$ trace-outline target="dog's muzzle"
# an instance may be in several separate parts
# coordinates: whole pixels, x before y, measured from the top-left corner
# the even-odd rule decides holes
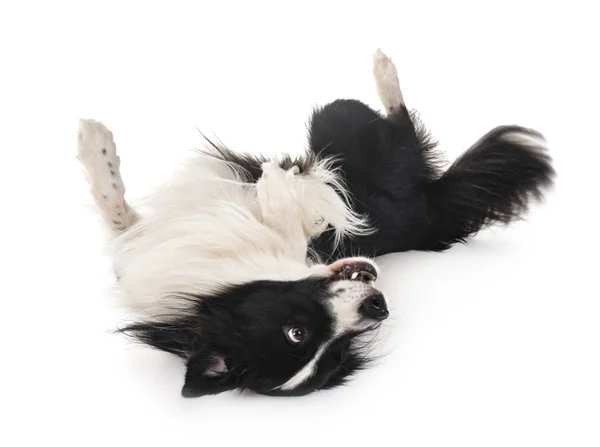
[[[340,280],[355,280],[371,284],[375,282],[378,276],[378,270],[375,264],[371,261],[365,258],[346,258],[337,261],[334,263],[329,265],[328,267],[332,273],[332,278]]]

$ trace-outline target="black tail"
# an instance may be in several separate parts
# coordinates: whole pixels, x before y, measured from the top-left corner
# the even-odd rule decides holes
[[[428,185],[426,192],[430,208],[432,226],[427,238],[427,248],[434,250],[442,250],[475,234],[485,225],[497,222],[506,224],[521,217],[527,210],[528,206],[532,201],[541,199],[543,190],[552,184],[554,173],[543,136],[535,131],[516,126],[502,126],[489,132],[460,157],[451,166],[439,179]]]

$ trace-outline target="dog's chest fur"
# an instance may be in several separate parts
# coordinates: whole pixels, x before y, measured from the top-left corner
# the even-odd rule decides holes
[[[127,232],[119,236],[113,245],[116,267],[120,278],[118,288],[128,306],[154,313],[185,304],[185,300],[179,300],[176,296],[186,294],[211,295],[228,286],[260,279],[279,280],[291,280],[306,277],[308,269],[304,259],[290,259],[287,242],[277,231],[263,224],[254,185],[243,184],[233,170],[220,160],[202,155],[190,161],[174,176],[172,181],[147,200],[145,217]]]

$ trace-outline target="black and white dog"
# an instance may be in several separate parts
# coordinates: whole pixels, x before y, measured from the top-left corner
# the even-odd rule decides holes
[[[366,364],[361,335],[376,329],[388,315],[385,297],[374,287],[378,272],[370,257],[405,250],[442,250],[475,234],[482,226],[495,222],[508,223],[522,215],[531,201],[540,198],[544,188],[550,186],[554,174],[542,135],[515,125],[491,130],[444,172],[438,166],[433,145],[423,127],[405,107],[394,64],[379,50],[374,57],[374,77],[386,114],[380,114],[357,100],[339,100],[315,111],[311,119],[309,153],[294,160],[287,155],[275,161],[236,153],[213,143],[181,169],[169,184],[149,198],[143,213],[130,207],[124,197],[125,189],[111,132],[98,121],[80,121],[79,157],[87,173],[92,195],[112,233],[111,243],[122,301],[142,313],[141,321],[124,328],[123,332],[159,349],[181,356],[188,364],[182,395],[193,397],[239,388],[270,395],[300,395],[338,385]]]

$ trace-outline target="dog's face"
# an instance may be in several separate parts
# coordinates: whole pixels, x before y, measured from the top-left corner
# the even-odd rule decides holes
[[[377,273],[375,266],[367,259],[340,260],[319,274],[297,281],[258,281],[235,287],[218,296],[199,300],[191,317],[168,324],[132,326],[133,330],[140,339],[159,348],[188,357],[186,379],[182,392],[185,397],[195,397],[239,388],[270,395],[303,395],[319,389],[330,388],[342,383],[348,376],[364,365],[363,353],[358,353],[355,337],[376,328],[388,315],[385,299],[373,286]]]

